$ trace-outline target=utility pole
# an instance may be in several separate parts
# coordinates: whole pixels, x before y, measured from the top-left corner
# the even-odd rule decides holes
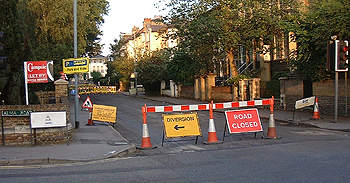
[[[77,58],[77,0],[74,0],[73,8],[74,20],[74,58]],[[79,102],[78,93],[78,75],[76,74],[74,74],[75,82],[75,92],[76,90],[75,97],[75,105],[74,109],[75,113],[75,128],[79,128],[78,113]]]

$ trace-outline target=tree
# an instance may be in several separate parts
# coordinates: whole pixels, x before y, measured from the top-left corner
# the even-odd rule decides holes
[[[170,56],[166,50],[159,50],[161,51],[152,52],[152,54],[142,56],[138,61],[137,65],[135,69],[138,74],[137,78],[139,83],[141,83],[144,87],[147,94],[158,94],[160,91],[160,84],[162,80],[167,79],[166,66],[166,61],[169,60],[169,56]]]
[[[210,72],[217,72],[221,65],[223,65],[223,60],[227,59],[226,63],[231,71],[231,77],[238,74],[234,59],[239,46],[247,47],[247,54],[251,49],[255,52],[263,52],[262,43],[267,43],[272,45],[275,35],[285,31],[283,22],[292,18],[293,13],[298,12],[298,5],[296,1],[292,0],[273,0],[269,1],[249,0],[192,0],[188,1],[176,0],[169,0],[165,5],[170,9],[170,13],[165,19],[166,23],[173,26],[178,30],[176,35],[181,42],[180,46],[190,54],[192,59],[196,61],[194,64],[199,64],[200,68],[199,75],[205,75]],[[256,57],[248,58],[248,61],[256,61]]]
[[[92,79],[94,83],[94,84],[98,84],[98,83],[102,77],[102,74],[100,72],[94,71],[91,73],[91,75],[93,78]]]
[[[350,2],[342,0],[320,0],[318,1],[312,1],[307,9],[299,19],[288,24],[289,30],[294,32],[294,37],[298,47],[295,53],[295,57],[290,60],[290,65],[294,72],[302,75],[307,79],[316,81],[325,79],[330,77],[329,72],[326,72],[326,56],[327,42],[329,42],[332,36],[336,35],[338,39],[349,40],[350,36],[349,28],[350,26]]]
[[[7,99],[5,104],[19,104],[23,103],[24,90],[23,83],[23,61],[34,60],[54,60],[54,77],[58,79],[59,73],[62,69],[62,59],[73,57],[73,2],[70,0],[9,0],[0,3],[1,12],[0,20],[1,24],[0,31],[4,33],[4,40],[5,46],[4,53],[8,58],[10,70],[7,79],[3,79],[6,86],[3,93],[12,97]],[[108,0],[85,0],[78,3],[78,55],[89,54],[95,54],[99,52],[100,47],[98,43],[98,37],[101,33],[99,26],[103,23],[103,16],[108,13]],[[35,87],[31,86],[30,91],[45,89],[40,85],[35,85]]]

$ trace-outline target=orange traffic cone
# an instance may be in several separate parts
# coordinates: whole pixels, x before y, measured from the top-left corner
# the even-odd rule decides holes
[[[213,101],[211,101],[211,103],[209,105],[209,122],[208,133],[208,137],[206,142],[203,143],[206,144],[214,144],[223,143],[223,141],[218,141],[217,135],[216,132],[215,125],[213,117]]]
[[[94,125],[92,118],[92,110],[93,109],[89,108],[89,113],[88,124],[86,124],[90,126]]]
[[[276,127],[275,125],[274,114],[273,109],[274,111],[274,98],[272,95],[272,98],[270,100],[270,111],[269,122],[268,129],[267,138],[270,138],[277,139]]]
[[[318,103],[318,99],[316,96],[315,101],[314,108],[314,112],[312,118],[312,119],[317,120],[321,119],[320,118],[319,109]]]
[[[146,108],[147,110],[146,104],[143,108],[142,106],[143,120],[143,125],[142,140],[141,147],[136,147],[139,149],[145,150],[146,149],[152,149],[157,147],[152,147],[151,141],[148,129],[147,123],[147,119],[146,112],[147,114]]]

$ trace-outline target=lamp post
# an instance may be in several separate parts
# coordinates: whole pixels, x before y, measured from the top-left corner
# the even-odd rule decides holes
[[[77,58],[77,0],[74,0],[73,8],[74,22],[74,54],[74,58]],[[74,74],[75,82],[75,92],[76,90],[75,97],[75,108],[74,106],[75,112],[75,128],[79,128],[78,113],[79,102],[78,93],[78,75],[76,74]]]

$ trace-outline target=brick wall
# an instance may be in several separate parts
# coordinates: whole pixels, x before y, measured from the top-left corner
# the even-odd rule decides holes
[[[194,87],[192,86],[181,86],[180,91],[180,92],[179,96],[185,98],[194,98]]]
[[[221,102],[228,101],[232,101],[232,96],[231,87],[229,86],[214,86],[212,87],[212,91],[211,98],[212,98],[214,102]]]
[[[319,109],[321,114],[334,114],[334,101],[335,85],[334,80],[324,80],[326,81],[313,82],[312,85],[313,95],[318,97]],[[281,80],[281,104],[285,110],[294,110],[296,101],[304,98],[303,84],[302,80],[284,78]],[[345,115],[345,101],[346,97],[345,86],[345,80],[339,80],[338,87],[339,85],[338,94],[338,115]],[[350,101],[348,97],[348,108],[350,111]],[[350,96],[350,88],[348,91],[348,96]],[[350,82],[348,80],[348,86],[350,86]]]

